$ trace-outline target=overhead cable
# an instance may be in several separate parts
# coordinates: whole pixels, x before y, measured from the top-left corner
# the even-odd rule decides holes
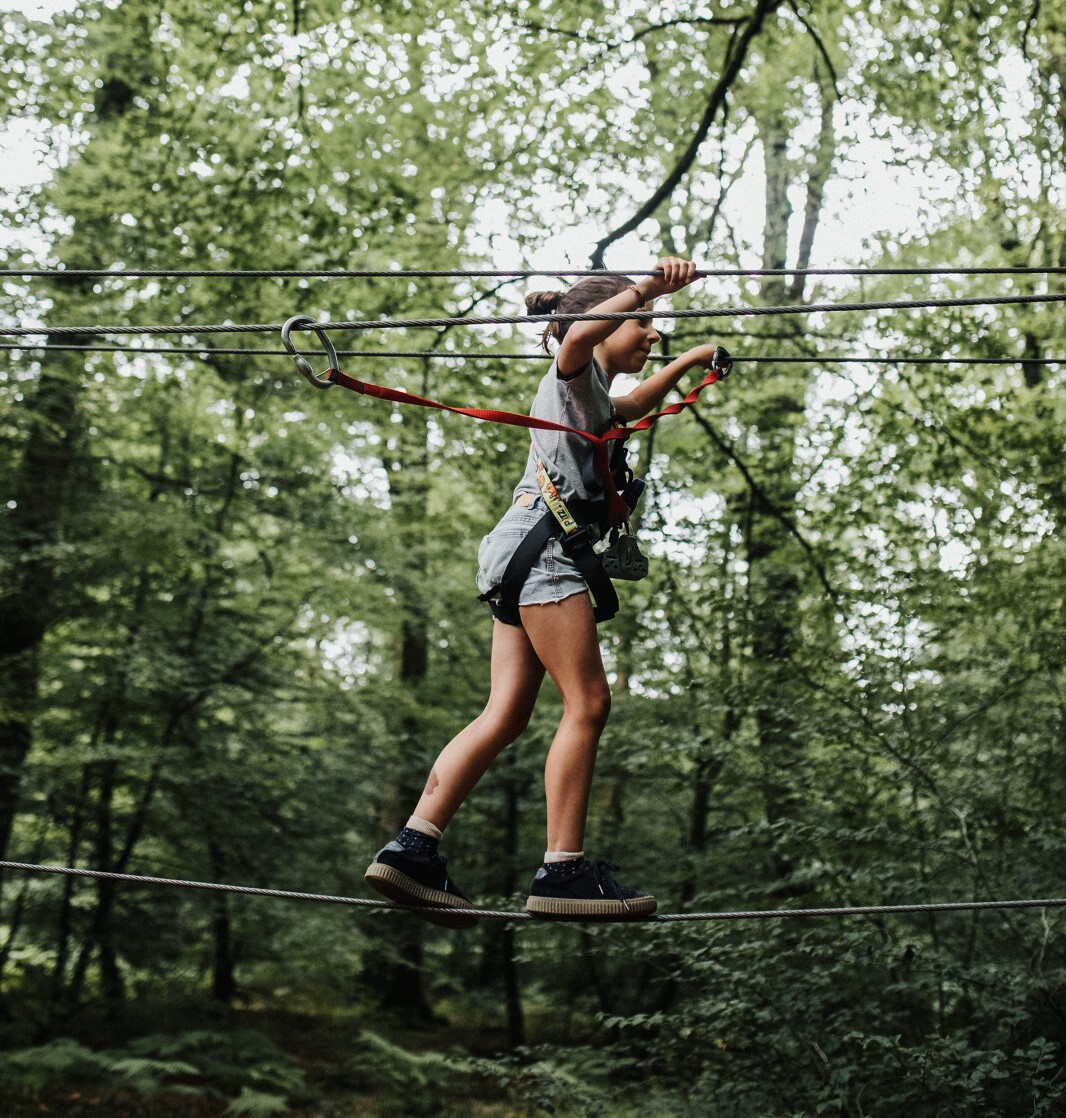
[[[1005,296],[984,296],[898,301],[836,302],[771,306],[711,308],[689,308],[677,310],[559,314],[534,314],[514,316],[454,317],[325,321],[315,323],[316,329],[361,331],[376,329],[430,329],[460,326],[509,325],[556,322],[645,320],[650,319],[709,319],[841,312],[906,311],[937,308],[1059,303],[1066,302],[1066,292]],[[179,325],[157,325],[0,327],[0,336],[34,336],[179,335],[280,332],[284,324],[197,324],[187,323]]]
[[[524,278],[545,277],[576,278],[607,275],[648,276],[659,274],[653,269],[525,269],[505,270],[483,269],[347,269],[331,268],[309,269],[247,269],[75,268],[67,267],[35,268],[0,267],[0,277],[89,279],[158,278],[295,278],[353,279],[476,278]],[[820,277],[908,276],[1041,275],[1066,274],[1066,266],[933,267],[752,268],[717,268],[699,269],[698,278],[750,277],[754,278],[807,276]]]
[[[752,355],[732,357],[736,364],[778,363],[783,364],[855,363],[859,364],[972,365],[1010,366],[1022,363],[1043,366],[1066,364],[1066,357],[899,356],[818,354],[799,356]],[[189,355],[194,354],[253,357],[278,357],[291,358],[287,351],[258,348],[187,346],[83,345],[63,343],[28,343],[0,343],[0,351],[42,350],[67,352],[120,353],[131,356],[148,355]],[[424,350],[350,350],[338,349],[338,356],[365,359],[419,359],[508,360],[545,361],[547,356],[542,352],[520,353],[516,352]],[[662,363],[674,360],[676,355],[651,354],[648,360]]]

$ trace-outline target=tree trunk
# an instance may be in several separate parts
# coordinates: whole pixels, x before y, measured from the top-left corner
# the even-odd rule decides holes
[[[52,620],[57,548],[62,532],[67,493],[80,421],[77,407],[82,369],[78,360],[65,353],[47,356],[33,398],[27,406],[29,428],[25,451],[12,487],[14,506],[5,516],[3,556],[7,584],[0,593],[0,859],[6,858],[18,802],[22,768],[32,743],[32,726],[39,685],[41,644]],[[83,344],[89,339],[78,337],[64,340]]]
[[[90,926],[82,944],[65,1000],[70,1005],[75,1005],[80,998],[94,951],[98,953],[102,992],[106,1003],[113,1008],[124,1000],[125,991],[114,943],[114,912],[117,883],[107,879],[97,879],[96,884],[97,898]],[[97,788],[95,817],[94,866],[109,873],[113,870],[113,823],[112,814],[117,762],[105,761],[93,765],[93,781]]]
[[[73,899],[76,882],[74,877],[66,877],[63,883],[62,898],[56,922],[56,956],[52,972],[49,1016],[50,1022],[62,1004],[65,996],[66,973],[70,957],[74,925],[74,910]],[[66,864],[70,866],[76,866],[92,785],[92,773],[90,765],[84,765],[77,799],[73,807],[70,825]]]
[[[0,859],[7,859],[18,804],[23,767],[32,744],[34,714],[40,686],[40,652],[53,618],[57,561],[81,420],[78,406],[84,365],[75,353],[49,351],[47,347],[40,377],[25,410],[28,420],[27,440],[10,491],[15,506],[3,512],[4,522],[0,537],[0,566],[6,583],[0,587]],[[91,124],[102,132],[135,107],[135,91],[128,82],[148,78],[144,69],[134,78],[128,59],[117,51],[100,66]],[[93,287],[93,280],[57,276],[52,280],[55,290],[50,313],[58,323],[64,320],[69,307],[80,311]],[[81,221],[61,248],[68,263],[76,263],[79,256],[97,258],[110,215],[99,219],[106,226],[102,238],[92,220]],[[150,41],[155,15],[147,7],[138,17],[144,41]],[[64,335],[53,344],[90,344],[94,338],[82,335]]]
[[[26,410],[30,422],[26,446],[11,489],[15,504],[0,535],[0,558],[8,583],[0,589],[0,859],[6,858],[17,806],[22,767],[31,746],[33,716],[40,680],[40,647],[52,619],[57,547],[61,536],[77,436],[81,427],[78,404],[85,364],[73,353],[47,351],[39,381]],[[104,60],[98,75],[92,125],[103,132],[136,107],[136,91],[129,82],[151,80],[144,54],[139,72],[118,52]],[[54,277],[55,294],[50,312],[58,322],[65,320],[68,306],[81,310],[93,287],[92,279]],[[84,221],[62,247],[68,262],[96,258],[101,248],[93,221]],[[150,40],[158,15],[146,7],[134,16],[145,42]],[[91,344],[90,335],[63,335],[56,344]],[[103,218],[105,239],[110,216]]]
[[[520,975],[515,956],[516,942],[513,925],[508,922],[491,921],[484,929],[485,946],[480,978],[481,984],[486,985],[499,980],[502,986],[509,1042],[513,1049],[526,1045],[526,1035]],[[493,864],[496,873],[489,886],[492,892],[504,896],[512,895],[518,883],[519,828],[524,787],[513,750],[507,750],[496,764],[503,770],[503,804],[499,823],[500,841]]]
[[[212,958],[212,999],[227,1005],[231,1004],[236,994],[235,965],[228,897],[225,893],[217,893],[214,900],[212,926],[213,953]],[[213,837],[209,842],[209,850],[212,880],[221,882],[227,880],[227,874],[225,857],[218,842]]]
[[[397,654],[399,683],[412,710],[415,705],[409,701],[423,683],[429,670],[429,643],[426,598],[428,542],[425,538],[429,485],[427,471],[426,422],[405,416],[399,430],[395,469],[389,469],[392,516],[404,567],[396,572],[397,593],[404,611]],[[380,949],[367,952],[373,962],[363,970],[362,980],[382,1005],[403,1013],[411,1022],[432,1022],[434,1015],[423,990],[424,923],[415,917],[401,916],[383,927],[374,926],[370,936],[388,940]],[[395,772],[384,775],[378,816],[383,834],[392,837],[403,826],[422,788],[419,782],[426,774],[403,764],[402,758],[424,756],[421,727],[416,714],[403,717],[398,735],[403,744]]]
[[[748,493],[743,533],[749,570],[749,595],[753,658],[757,683],[755,713],[764,770],[763,795],[767,823],[786,824],[802,816],[804,798],[800,772],[804,748],[795,714],[803,698],[796,691],[791,662],[799,643],[800,568],[790,549],[791,538],[784,522],[793,520],[797,496],[794,465],[796,429],[804,414],[805,381],[787,367],[764,366],[752,417],[760,448],[761,491]],[[765,159],[766,185],[763,268],[784,269],[788,259],[788,225],[792,210],[788,195],[795,169],[788,156],[789,122],[783,109],[763,112],[759,124]],[[804,224],[800,247],[805,260],[809,260],[833,153],[832,113],[827,107],[822,113],[820,134],[813,166],[808,176]],[[767,277],[762,283],[762,297],[769,305],[801,300],[803,283],[787,284],[783,277]],[[793,860],[786,843],[776,841],[768,854],[773,875],[784,879],[791,872]],[[803,328],[801,319],[788,319],[797,334]]]

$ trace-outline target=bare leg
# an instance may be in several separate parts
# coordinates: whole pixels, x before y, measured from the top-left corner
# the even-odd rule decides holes
[[[547,805],[547,849],[558,851],[582,851],[591,782],[599,740],[610,712],[611,696],[602,660],[592,605],[587,594],[577,594],[556,603],[524,607],[519,611],[532,648],[560,691],[564,706],[564,713],[549,752],[545,768],[545,789]]]
[[[493,626],[490,678],[490,694],[484,711],[445,746],[432,767],[425,789],[415,809],[415,814],[443,830],[497,755],[523,732],[532,713],[544,674],[544,669],[523,629],[496,621]]]

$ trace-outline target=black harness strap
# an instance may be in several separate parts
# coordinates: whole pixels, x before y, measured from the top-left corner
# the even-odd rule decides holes
[[[498,586],[479,596],[480,601],[493,600],[500,620],[513,625],[520,625],[519,600],[522,588],[540,554],[552,539],[560,535],[562,529],[554,514],[548,509],[541,519],[523,538],[510,559]],[[592,512],[591,523],[597,522],[606,504],[601,502],[572,502],[570,508],[586,522],[581,531],[563,540],[563,547],[587,583],[595,603],[594,613],[596,622],[611,620],[619,609],[619,599],[590,538],[590,521],[586,520],[587,513]]]
[[[519,595],[534,563],[545,546],[561,529],[553,514],[548,510],[537,524],[527,532],[513,554],[498,585],[478,597],[482,601],[495,600],[500,620],[511,625],[521,625],[518,607]]]
[[[562,544],[565,552],[575,563],[585,580],[594,599],[594,614],[596,622],[608,621],[615,616],[619,608],[619,598],[609,577],[604,568],[601,556],[594,550],[588,534],[588,528],[584,528],[576,536],[563,538]]]

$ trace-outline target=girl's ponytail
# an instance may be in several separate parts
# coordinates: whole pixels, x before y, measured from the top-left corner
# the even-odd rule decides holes
[[[569,314],[579,314],[589,310],[631,286],[634,280],[627,276],[609,273],[585,278],[567,291],[543,291],[533,292],[526,296],[525,302],[527,313],[536,315],[560,313]],[[547,323],[541,338],[542,348],[550,355],[549,338],[561,343],[569,326],[569,321]]]
[[[566,293],[562,291],[536,291],[526,296],[525,302],[527,313],[537,315],[554,313],[558,308]]]
[[[558,310],[567,292],[558,291],[541,291],[533,292],[526,296],[525,302],[527,313],[536,315],[553,314]],[[560,330],[566,323],[550,322],[545,325],[541,338],[541,348],[550,355],[549,342],[550,337],[560,342],[565,330]]]

